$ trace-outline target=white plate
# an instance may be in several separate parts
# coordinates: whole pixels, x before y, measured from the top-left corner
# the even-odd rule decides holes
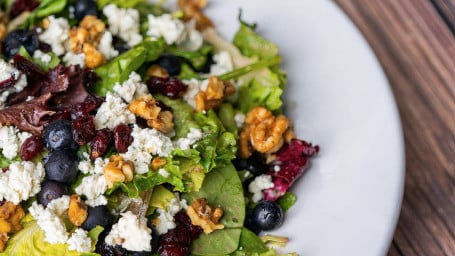
[[[206,10],[209,16],[215,19],[218,28],[223,34],[232,36],[238,28],[237,16],[241,6],[244,20],[258,23],[257,32],[278,44],[284,60],[282,67],[287,70],[289,80],[285,97],[286,111],[294,121],[298,137],[320,145],[321,151],[306,174],[296,183],[293,190],[298,196],[298,202],[286,215],[285,226],[271,233],[290,237],[290,242],[285,251],[294,251],[306,256],[356,256],[385,255],[390,244],[400,208],[404,181],[404,148],[398,112],[388,83],[371,49],[354,25],[333,2],[326,0],[231,0],[227,1],[210,1]]]

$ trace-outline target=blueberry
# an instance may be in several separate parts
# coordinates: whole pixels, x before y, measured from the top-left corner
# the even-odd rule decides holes
[[[253,176],[258,176],[265,173],[267,171],[268,167],[265,161],[265,159],[260,153],[254,152],[250,157],[246,159],[236,158],[232,161],[236,169],[240,171],[241,170],[247,170],[253,174]]]
[[[2,43],[2,47],[3,55],[8,59],[14,57],[19,51],[20,46],[23,45],[29,54],[33,54],[34,51],[38,48],[40,43],[36,34],[31,31],[26,30],[22,29],[18,29],[9,33],[5,38]]]
[[[114,49],[118,51],[119,53],[120,54],[125,52],[129,50],[130,50],[130,46],[124,41],[120,38],[116,36],[114,36],[113,39],[113,45]]]
[[[98,14],[97,6],[95,1],[91,0],[77,0],[75,4],[74,5],[74,15],[77,20],[82,20],[85,16],[90,15],[92,15],[97,16]]]
[[[258,203],[254,208],[252,212],[252,220],[259,230],[271,230],[279,227],[283,224],[284,218],[284,213],[281,207],[278,203],[264,200]]]
[[[49,154],[45,163],[45,169],[47,177],[50,180],[56,181],[69,184],[74,181],[78,173],[78,161],[77,156],[75,152],[69,149],[60,149],[53,151]]]
[[[59,182],[49,180],[42,182],[40,191],[37,195],[37,199],[39,203],[45,206],[47,206],[49,202],[64,195],[68,195],[69,191],[68,187],[64,184]]]
[[[71,127],[71,122],[67,120],[60,119],[51,123],[45,127],[43,133],[43,137],[46,147],[53,150],[67,148],[75,149],[77,146],[73,139]]]
[[[261,230],[255,222],[255,220],[253,217],[253,210],[251,209],[252,210],[247,210],[247,212],[245,218],[244,226],[248,229],[256,234],[259,234]]]
[[[173,55],[168,54],[162,56],[157,60],[157,64],[166,70],[170,76],[175,76],[179,75],[181,71],[181,67],[182,61],[177,57]]]
[[[86,230],[90,230],[97,226],[97,225],[101,226],[105,228],[110,228],[113,223],[113,217],[109,210],[106,206],[97,206],[95,207],[89,207],[88,209],[88,213],[87,218],[83,224],[82,223],[82,228]]]

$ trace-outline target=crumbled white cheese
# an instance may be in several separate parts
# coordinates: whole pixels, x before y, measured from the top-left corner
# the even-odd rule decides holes
[[[63,57],[63,61],[67,66],[70,65],[78,65],[82,68],[85,67],[85,54],[83,53],[74,53],[70,51],[68,51]]]
[[[249,192],[253,194],[252,198],[253,202],[257,202],[261,200],[263,198],[263,194],[262,191],[266,189],[272,188],[274,185],[272,181],[272,176],[263,174],[258,176],[249,184],[248,188]]]
[[[131,103],[132,100],[136,98],[144,95],[149,94],[149,92],[146,84],[143,83],[140,75],[133,71],[129,76],[129,78],[121,84],[117,83],[114,85],[113,90],[128,103]]]
[[[246,118],[245,114],[244,114],[240,112],[239,112],[234,115],[234,120],[236,124],[237,128],[242,128],[245,122],[245,118]]]
[[[27,132],[22,132],[14,126],[4,126],[0,128],[0,150],[3,155],[8,159],[12,160],[14,158],[18,156],[21,146],[25,140],[31,136],[31,134]]]
[[[103,14],[107,17],[109,26],[108,28],[110,32],[114,35],[118,36],[122,39],[127,42],[129,46],[134,46],[142,41],[142,37],[139,32],[140,28],[140,24],[139,13],[136,9],[128,8],[119,8],[113,4],[108,4],[103,9]]]
[[[68,233],[65,225],[61,217],[56,213],[49,207],[44,208],[44,206],[35,202],[29,208],[29,212],[37,222],[37,223],[44,232],[45,234],[45,241],[50,242],[48,243],[54,244],[65,243],[68,239],[69,234]],[[69,199],[68,201],[68,208],[69,206]],[[58,199],[52,200],[54,201]]]
[[[170,176],[170,173],[164,169],[162,168],[161,167],[158,171],[158,173],[162,176],[166,178]]]
[[[33,58],[38,59],[42,62],[47,64],[48,63],[50,62],[52,58],[49,54],[45,53],[38,49],[33,53]]]
[[[94,174],[83,178],[79,186],[76,187],[75,192],[80,195],[84,195],[87,198],[86,203],[90,206],[94,207],[100,205],[107,205],[107,199],[103,195],[108,188],[107,181],[103,173],[99,174]]]
[[[54,199],[48,203],[47,208],[48,209],[58,216],[61,216],[68,210],[70,201],[70,196],[66,195],[61,196],[61,197]]]
[[[167,157],[174,148],[172,142],[169,137],[166,136],[157,130],[155,129],[147,128],[143,129],[136,125],[135,125],[131,134],[133,138],[133,142],[131,144],[128,148],[127,152],[121,155],[125,160],[129,160],[133,162],[135,166],[135,172],[140,174],[145,173],[149,170],[149,165],[152,159],[152,155],[157,155],[161,157]]]
[[[108,158],[104,159],[100,157],[96,158],[93,165],[88,153],[84,152],[83,155],[83,159],[79,162],[78,167],[78,168],[82,173],[87,174],[102,174],[105,166],[109,160]]]
[[[147,227],[147,219],[144,217],[139,217],[135,215],[130,211],[121,214],[121,217],[117,223],[113,225],[111,230],[107,236],[106,235],[105,242],[109,245],[120,245],[124,248],[128,250],[135,251],[151,251],[151,247],[150,242],[152,238],[151,233],[151,229]]]
[[[175,228],[176,226],[174,219],[174,217],[182,208],[186,208],[186,201],[179,201],[178,198],[174,198],[170,200],[169,205],[166,210],[159,208],[157,210],[158,214],[159,212],[156,228],[157,232],[161,235],[166,233],[171,229]]]
[[[22,91],[27,85],[27,80],[25,75],[24,75],[10,64],[6,62],[2,59],[0,59],[0,82],[3,81],[10,79],[12,77],[16,80],[15,85],[7,89],[0,93],[0,109],[4,108],[4,105],[9,95],[18,92]]]
[[[175,147],[184,150],[190,149],[191,146],[198,141],[204,137],[204,133],[200,130],[202,129],[193,128],[190,128],[190,130],[186,137],[178,139],[175,143]]]
[[[182,42],[185,38],[186,34],[185,33],[185,27],[184,23],[180,20],[171,16],[170,14],[164,14],[160,16],[155,16],[149,13],[148,18],[148,23],[149,29],[148,27],[147,35],[152,37],[157,38],[163,37],[166,43],[169,45]]]
[[[234,68],[231,56],[230,56],[229,52],[225,51],[220,51],[213,56],[213,59],[215,63],[210,66],[210,74],[215,76],[224,74],[225,73],[232,71]]]
[[[68,21],[64,18],[60,17],[56,19],[54,15],[48,17],[49,22],[49,26],[43,33],[39,35],[39,39],[44,42],[50,45],[52,49],[52,52],[59,56],[63,55],[66,51],[65,48],[65,44],[69,37],[69,33],[70,27]]]
[[[184,84],[188,85],[187,89],[184,94],[182,99],[195,109],[196,105],[195,98],[199,91],[204,91],[207,89],[208,85],[208,79],[203,80],[192,79],[188,80],[183,80]]]
[[[92,241],[90,237],[88,236],[88,232],[80,228],[77,228],[72,234],[70,238],[68,239],[67,244],[69,245],[68,249],[73,250],[80,252],[90,252],[91,250]]]
[[[10,164],[8,171],[0,173],[0,201],[5,199],[14,203],[14,204],[18,204],[22,201],[27,199],[35,195],[39,192],[41,188],[40,183],[44,179],[45,175],[44,166],[40,163],[35,164],[29,161],[23,161],[21,162],[14,162]]]
[[[114,93],[108,92],[106,96],[105,102],[101,105],[94,119],[96,130],[104,128],[114,129],[117,125],[122,124],[130,124],[135,123],[136,119],[134,114],[128,110],[128,104],[124,103],[121,97]]]
[[[274,172],[279,172],[281,170],[281,166],[279,165],[274,165],[273,168]]]
[[[189,51],[196,51],[202,47],[203,43],[203,37],[201,33],[195,27],[195,21],[193,20],[188,21],[190,22],[185,23],[185,31],[186,31],[185,35],[186,35],[184,40],[178,44],[178,47],[184,50]]]
[[[98,47],[98,49],[103,55],[106,60],[109,60],[117,56],[118,56],[119,52],[114,48],[112,44],[113,40],[112,33],[108,31],[104,32],[100,40]]]

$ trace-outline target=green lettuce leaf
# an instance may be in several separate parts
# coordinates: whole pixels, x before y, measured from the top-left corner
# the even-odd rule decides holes
[[[282,93],[283,95],[282,82],[280,76],[273,72],[269,69],[265,69],[261,71],[249,82],[241,87],[239,90],[238,107],[242,112],[246,113],[252,108],[258,106],[263,106],[269,109],[273,112],[279,112],[283,104],[281,98]]]
[[[236,135],[226,130],[222,123],[213,110],[209,110],[205,114],[201,112],[195,114],[195,118],[205,135],[205,137],[196,143],[193,147],[201,153],[201,163],[205,170],[210,171],[216,166],[221,167],[230,164],[230,162],[235,156],[237,149]]]
[[[10,159],[6,158],[0,151],[0,168],[8,167],[11,163],[17,161],[21,161],[20,157],[18,156],[12,159]]]
[[[232,163],[221,168],[217,168],[211,172],[207,174],[202,187],[198,192],[185,193],[183,196],[189,203],[193,200],[199,198],[207,198],[209,204],[222,206],[224,214],[220,222],[226,227],[224,229],[215,231],[207,235],[203,234],[196,240],[192,244],[191,252],[196,255],[225,255],[234,252],[238,247],[242,228],[245,216],[245,200],[243,194],[243,186]]]
[[[32,11],[21,26],[25,28],[30,28],[34,26],[39,20],[51,15],[59,13],[64,10],[64,9],[67,4],[67,0],[43,0],[36,9]]]
[[[158,58],[165,50],[165,44],[163,40],[158,40],[154,41],[144,41],[128,51],[118,56],[106,64],[95,69],[96,74],[102,79],[91,88],[94,93],[100,96],[105,96],[109,90],[111,91],[116,82],[121,83],[126,80],[127,80],[131,72],[138,70],[144,63],[152,61]]]
[[[75,251],[69,250],[67,244],[50,244],[44,241],[45,235],[43,230],[38,225],[31,215],[27,214],[21,221],[23,228],[22,230],[15,234],[8,240],[6,248],[0,255],[4,256],[27,255],[41,256],[52,255],[63,255],[72,256],[87,255],[85,256],[94,255],[99,255],[95,253],[80,253]],[[101,232],[98,227],[89,232],[89,236],[96,239]]]
[[[297,198],[295,194],[291,192],[288,191],[282,196],[278,199],[278,203],[282,208],[285,212],[293,206],[297,200]]]
[[[239,29],[234,36],[233,43],[239,48],[243,55],[251,57],[252,56],[257,56],[260,58],[268,58],[273,57],[278,55],[279,53],[277,45],[264,38],[257,34],[254,30],[254,26],[250,26],[243,22],[242,21]]]

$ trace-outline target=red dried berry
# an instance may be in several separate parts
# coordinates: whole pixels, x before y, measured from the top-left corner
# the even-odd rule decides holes
[[[10,18],[13,18],[19,15],[23,12],[28,11],[32,11],[39,5],[39,1],[33,0],[16,0],[11,4],[10,11]]]
[[[150,93],[154,94],[155,93],[159,93],[171,98],[177,98],[182,97],[187,87],[182,81],[175,77],[167,77],[163,78],[159,77],[151,77],[146,83],[150,92]]]
[[[90,112],[94,110],[100,106],[102,102],[101,98],[99,98],[95,97],[91,95],[87,97],[87,99],[83,102],[81,102],[74,105],[71,109],[71,117],[72,119],[76,119],[83,116],[89,115]]]
[[[165,244],[159,247],[158,252],[160,256],[185,256],[189,255],[189,247],[185,247],[179,244],[175,244],[171,243],[169,244]]]
[[[199,236],[203,231],[203,229],[199,226],[193,225],[191,222],[191,220],[188,215],[183,211],[179,211],[174,217],[176,222],[178,222],[182,224],[189,230],[191,237],[192,240],[194,240],[198,238]]]
[[[91,149],[90,156],[91,160],[95,160],[96,158],[101,156],[105,154],[112,140],[112,133],[109,129],[105,128],[97,131],[95,136],[91,142],[90,145],[90,151]]]
[[[29,161],[40,153],[44,147],[44,144],[40,136],[31,136],[25,140],[21,146],[20,151],[20,156],[23,161]]]
[[[73,139],[76,143],[80,145],[84,145],[91,141],[95,136],[96,132],[95,130],[95,126],[93,118],[93,116],[89,115],[85,116],[82,116],[71,122]]]
[[[191,242],[191,236],[189,231],[185,226],[184,224],[180,223],[177,222],[175,228],[170,230],[166,233],[161,236],[160,238],[161,244],[168,244],[170,243],[179,244],[183,246],[189,246]]]
[[[119,153],[123,153],[127,152],[129,145],[133,142],[133,138],[131,134],[132,132],[132,128],[125,124],[121,124],[116,127],[115,128],[113,132],[114,136],[114,145],[116,149]]]

